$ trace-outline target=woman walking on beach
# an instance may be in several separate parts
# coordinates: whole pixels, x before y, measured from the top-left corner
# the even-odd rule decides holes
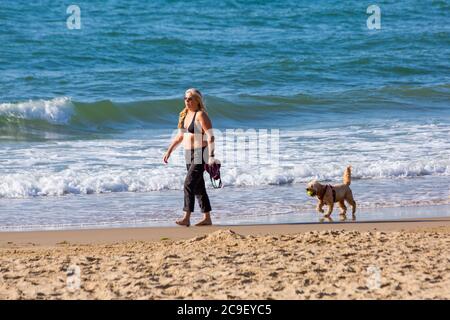
[[[206,192],[205,183],[203,176],[205,163],[214,164],[214,137],[211,122],[207,114],[200,91],[196,89],[193,88],[186,90],[184,99],[185,103],[185,107],[180,113],[178,128],[180,129],[164,155],[163,161],[167,163],[172,152],[180,143],[184,144],[187,173],[184,184],[184,217],[176,221],[177,225],[190,226],[190,218],[191,214],[194,210],[195,196],[197,199],[204,217],[196,226],[203,226],[212,224],[210,213],[211,209],[209,198]]]

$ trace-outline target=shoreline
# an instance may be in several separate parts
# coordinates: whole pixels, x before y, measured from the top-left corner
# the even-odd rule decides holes
[[[0,248],[17,247],[54,246],[61,244],[108,244],[121,242],[142,241],[184,240],[204,235],[221,230],[232,230],[240,235],[247,236],[281,235],[302,233],[314,231],[337,230],[366,232],[370,231],[387,232],[446,227],[450,227],[450,216],[443,217],[389,220],[369,221],[355,221],[337,222],[268,224],[236,225],[218,225],[198,227],[193,226],[189,227],[176,226],[172,227],[147,227],[91,229],[35,231],[14,231],[0,232]]]

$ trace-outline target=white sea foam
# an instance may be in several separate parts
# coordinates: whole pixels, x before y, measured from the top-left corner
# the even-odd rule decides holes
[[[178,166],[170,168],[157,167],[152,169],[120,169],[108,167],[96,170],[74,169],[68,169],[58,172],[50,172],[32,171],[25,173],[3,174],[0,183],[0,197],[7,198],[20,198],[32,196],[58,196],[68,194],[87,194],[117,192],[144,192],[164,190],[182,190],[185,173],[185,168]],[[241,167],[223,168],[222,173],[222,179],[225,186],[232,187],[295,184],[303,184],[312,179],[318,179],[327,182],[339,183],[342,181],[343,167],[325,164],[319,167],[308,164],[302,166],[298,165],[282,167],[253,168]],[[378,163],[372,163],[367,166],[354,166],[353,173],[353,179],[387,179],[419,177],[428,175],[445,176],[450,176],[450,166],[448,162],[442,161],[408,162],[387,164],[382,162]]]
[[[0,103],[0,116],[11,117],[30,120],[43,120],[55,124],[68,124],[74,112],[74,106],[69,97],[61,97],[48,100],[30,100],[25,102],[9,103]]]
[[[426,177],[450,177],[450,141],[448,137],[449,127],[441,124],[430,124],[426,125],[395,122],[391,124],[343,128],[317,129],[313,131],[280,131],[280,165],[253,165],[243,162],[238,163],[222,161],[222,180],[226,187],[254,187],[272,185],[301,185],[312,179],[318,179],[328,183],[341,183],[344,169],[349,164],[353,166],[352,176],[354,180],[392,180],[391,188],[395,188],[396,180]],[[21,198],[41,196],[57,196],[69,194],[95,194],[117,192],[145,192],[165,190],[182,190],[186,170],[182,158],[182,148],[177,149],[166,166],[162,162],[162,156],[170,141],[170,135],[160,130],[142,130],[136,133],[129,132],[126,139],[73,140],[38,143],[29,143],[25,145],[5,144],[0,150],[0,198]],[[216,150],[217,157],[222,160],[220,150]]]

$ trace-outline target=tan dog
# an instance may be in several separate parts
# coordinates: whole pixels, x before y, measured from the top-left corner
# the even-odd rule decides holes
[[[338,202],[341,209],[340,215],[345,216],[347,208],[344,202],[345,201],[352,206],[352,214],[355,218],[356,207],[356,203],[354,200],[352,192],[349,186],[351,182],[351,166],[348,166],[344,173],[343,180],[343,184],[335,185],[334,186],[328,185],[323,185],[315,180],[309,182],[306,189],[307,193],[311,196],[317,196],[319,202],[316,209],[319,213],[324,213],[323,206],[326,205],[328,206],[328,210],[324,217],[330,217],[333,210],[334,204],[336,202]]]

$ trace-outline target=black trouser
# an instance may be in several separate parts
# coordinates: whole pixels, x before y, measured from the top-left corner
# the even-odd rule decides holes
[[[211,208],[209,198],[206,192],[204,177],[203,178],[205,160],[203,157],[204,154],[207,162],[208,155],[206,147],[196,149],[185,150],[186,166],[188,171],[186,177],[184,184],[184,206],[183,210],[192,212],[194,211],[195,197],[199,203],[202,213],[210,212]]]

